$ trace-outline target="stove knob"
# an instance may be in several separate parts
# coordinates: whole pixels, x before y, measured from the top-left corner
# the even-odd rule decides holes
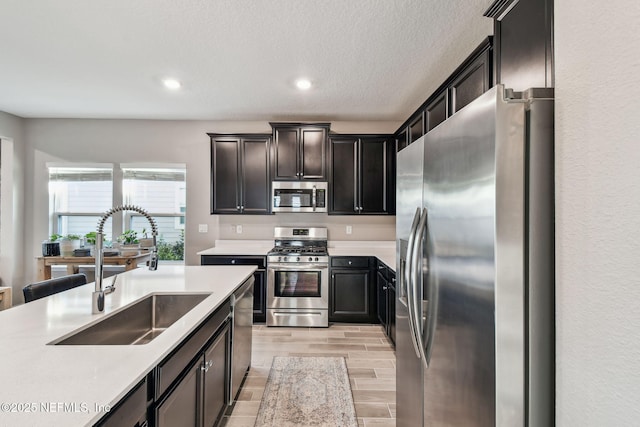
[[[313,260],[313,257],[309,257],[308,260],[310,262],[314,261]]]
[[[297,256],[296,261],[300,261],[300,257],[298,257]]]
[[[282,262],[282,258],[280,255],[278,258],[279,263],[281,260]]]
[[[315,257],[315,261],[319,261],[319,258],[317,257]]]

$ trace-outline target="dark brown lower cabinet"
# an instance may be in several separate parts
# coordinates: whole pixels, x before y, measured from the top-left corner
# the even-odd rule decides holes
[[[110,413],[95,425],[102,427],[133,427],[138,426],[140,427],[148,425],[147,409],[148,403],[148,398],[147,377],[137,385],[115,406],[108,412]]]
[[[201,255],[201,265],[254,265],[258,267],[254,274],[254,283],[253,296],[254,300],[253,307],[253,323],[262,323],[266,322],[266,257],[255,255]]]
[[[227,402],[226,397],[226,378],[229,362],[227,357],[230,338],[229,325],[228,323],[218,332],[216,338],[203,350],[199,352],[196,358],[191,364],[182,378],[169,390],[156,407],[155,418],[157,427],[186,426],[214,426],[222,414]]]
[[[199,378],[201,370],[201,360],[191,365],[186,374],[173,390],[166,396],[156,409],[156,426],[160,427],[169,426],[198,426],[199,393],[198,392]]]
[[[231,335],[230,317],[232,304],[227,300],[167,356],[106,415],[95,426],[140,427],[169,427],[178,426],[211,427],[219,422],[229,400],[228,382],[231,365],[230,355]],[[250,286],[247,280],[242,286]]]
[[[376,292],[377,314],[377,318],[391,342],[395,345],[395,332],[396,328],[395,313],[395,301],[396,297],[395,278],[395,272],[381,262],[378,262],[376,281]]]
[[[388,320],[388,283],[385,277],[379,272],[377,273],[376,290],[377,314],[378,320],[385,330],[387,326]]]
[[[388,290],[388,298],[389,304],[388,317],[387,334],[391,341],[395,347],[396,331],[396,309],[395,305],[396,297],[396,287],[392,284]],[[395,284],[395,280],[393,283]]]
[[[206,427],[214,425],[216,421],[222,413],[227,402],[225,382],[228,362],[227,357],[227,348],[229,341],[229,327],[205,350],[201,368],[203,377],[202,397],[203,411],[203,425]]]
[[[370,265],[370,257],[331,257],[331,272],[329,296],[329,321],[338,322],[375,323],[375,296]]]

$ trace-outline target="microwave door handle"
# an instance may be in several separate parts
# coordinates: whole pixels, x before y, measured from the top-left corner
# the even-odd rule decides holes
[[[316,195],[317,197],[317,189],[315,184],[312,188],[312,209],[315,213],[316,210],[317,202]]]

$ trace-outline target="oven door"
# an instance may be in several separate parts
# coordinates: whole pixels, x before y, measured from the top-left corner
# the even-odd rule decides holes
[[[267,269],[268,283],[267,308],[298,309],[328,309],[328,265],[297,263],[269,263]]]

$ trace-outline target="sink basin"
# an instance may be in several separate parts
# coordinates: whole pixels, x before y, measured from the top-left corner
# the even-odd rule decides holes
[[[54,345],[136,345],[145,344],[150,342],[211,294],[152,294],[106,317],[95,324],[50,343]]]

